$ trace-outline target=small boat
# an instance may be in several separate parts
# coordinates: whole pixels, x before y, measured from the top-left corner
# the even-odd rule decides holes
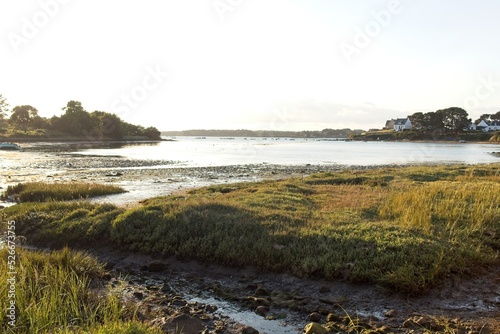
[[[4,143],[0,143],[0,150],[20,150],[21,148],[20,146],[14,143],[2,142]]]

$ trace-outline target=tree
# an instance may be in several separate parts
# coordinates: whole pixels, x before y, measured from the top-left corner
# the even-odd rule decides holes
[[[6,99],[1,93],[0,96],[0,121],[4,119],[7,115],[9,111],[9,105],[6,101]]]
[[[442,121],[445,129],[452,132],[456,133],[462,131],[469,126],[469,118],[468,114],[464,109],[457,107],[452,107],[436,111],[441,112],[442,116]]]
[[[95,134],[101,139],[108,138],[116,140],[124,139],[123,138],[124,131],[122,127],[122,121],[117,115],[106,112],[100,111],[95,111],[89,115],[92,120]]]
[[[421,112],[417,112],[410,116],[409,117],[411,122],[414,129],[419,130],[425,129],[426,128],[425,123],[425,118],[423,113]]]
[[[145,129],[144,128],[143,134],[149,139],[153,140],[157,140],[161,139],[161,133],[157,128],[153,127],[149,127]]]
[[[26,130],[30,124],[32,120],[38,117],[38,110],[30,105],[23,105],[21,106],[17,106],[13,108],[12,113],[10,117],[10,121],[14,126],[18,127],[23,130]]]
[[[423,121],[423,128],[427,130],[434,131],[440,131],[444,129],[443,121],[442,116],[442,112],[439,110],[435,112],[428,112],[424,114]]]
[[[491,114],[490,117],[491,121],[492,120],[500,121],[500,111],[496,112],[495,114]]]
[[[85,111],[80,102],[71,100],[67,104],[66,106],[61,109],[66,112],[59,119],[55,119],[55,125],[58,130],[78,136],[78,135],[82,136],[92,130],[93,127],[92,120],[88,112]]]

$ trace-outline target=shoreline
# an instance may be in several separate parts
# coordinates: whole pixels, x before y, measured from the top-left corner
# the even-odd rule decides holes
[[[82,182],[111,184],[123,187],[127,192],[122,194],[105,196],[90,200],[96,202],[109,202],[116,205],[131,205],[147,198],[170,195],[179,192],[204,186],[242,182],[256,182],[266,180],[273,180],[295,177],[301,177],[321,172],[337,172],[347,170],[358,171],[370,169],[389,168],[396,168],[404,166],[410,166],[443,165],[443,163],[415,163],[372,165],[316,164],[291,165],[262,163],[213,166],[183,166],[183,162],[168,160],[144,160],[128,158],[117,155],[90,155],[75,153],[70,153],[72,143],[65,143],[68,145],[61,149],[52,145],[42,146],[33,146],[23,152],[9,151],[4,151],[4,157],[3,174],[0,178],[0,191],[11,185],[26,182],[70,182],[77,181]],[[445,163],[450,166],[464,163]]]

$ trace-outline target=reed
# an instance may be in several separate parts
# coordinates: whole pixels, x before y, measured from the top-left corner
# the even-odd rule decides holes
[[[17,185],[8,187],[2,198],[12,197],[19,202],[39,202],[52,201],[75,200],[84,199],[92,197],[114,194],[125,192],[125,190],[119,187],[111,185],[105,185],[93,183],[74,182],[68,183],[56,183],[35,182],[21,183]]]
[[[36,251],[30,251],[18,248],[16,252],[15,298],[16,312],[15,325],[9,324],[9,319],[5,317],[0,317],[0,330],[4,333],[115,333],[160,333],[132,320],[124,320],[121,298],[116,292],[104,286],[100,289],[94,289],[100,282],[99,278],[103,273],[103,266],[94,258],[85,253],[72,251],[67,248],[49,253]],[[9,300],[8,295],[7,279],[12,277],[7,271],[1,270],[0,275],[0,300],[5,301]],[[0,264],[3,268],[7,267],[7,249],[1,249],[0,254]]]

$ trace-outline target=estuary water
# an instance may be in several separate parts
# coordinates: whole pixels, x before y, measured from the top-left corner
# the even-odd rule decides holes
[[[491,153],[500,152],[500,144],[470,143],[428,142],[367,142],[321,139],[267,138],[256,138],[176,137],[169,141],[164,141],[159,143],[139,144],[127,144],[114,148],[85,149],[78,151],[78,154],[120,156],[133,159],[169,160],[173,162],[168,166],[177,167],[195,167],[258,164],[299,165],[305,164],[324,165],[345,165],[349,166],[360,165],[410,164],[419,163],[464,163],[468,164],[500,162],[500,158]]]

